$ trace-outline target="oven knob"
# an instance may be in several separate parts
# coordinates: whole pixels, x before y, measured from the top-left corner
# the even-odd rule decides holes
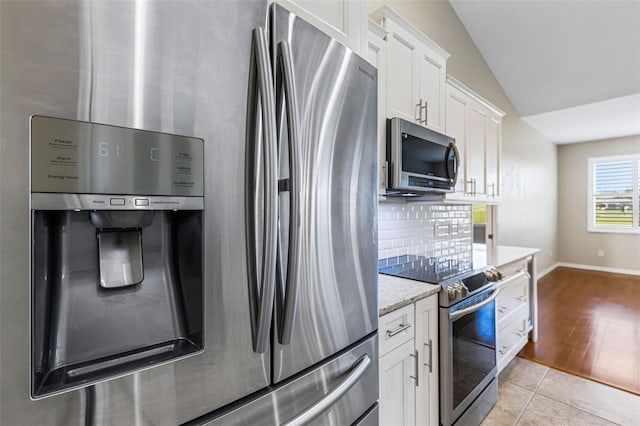
[[[457,294],[456,290],[453,286],[447,288],[447,293],[449,301],[455,301],[457,298]]]
[[[495,268],[491,268],[485,272],[485,276],[486,276],[488,281],[493,282],[498,281],[502,278],[502,274],[496,269]]]
[[[467,297],[469,294],[469,290],[467,286],[464,283],[460,282],[456,284],[459,286],[461,293],[462,297]]]
[[[468,295],[468,288],[461,282],[457,282],[453,284],[453,288],[455,289],[456,293],[456,298],[458,299],[469,296]]]

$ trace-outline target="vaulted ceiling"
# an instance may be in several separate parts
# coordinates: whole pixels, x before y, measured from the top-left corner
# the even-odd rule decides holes
[[[562,144],[640,134],[640,0],[617,1],[613,0],[557,0],[553,1],[521,0],[481,1],[451,0],[451,4],[516,110],[522,118],[554,142]]]

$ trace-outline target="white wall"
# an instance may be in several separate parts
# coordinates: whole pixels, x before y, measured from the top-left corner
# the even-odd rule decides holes
[[[640,136],[628,137],[559,146],[558,153],[559,187],[559,201],[558,218],[559,232],[558,245],[560,262],[631,270],[640,272],[640,234],[593,233],[587,231],[588,175],[588,158],[627,154],[640,154]],[[598,250],[604,250],[605,255],[601,257],[597,255]]]
[[[447,72],[507,113],[503,121],[503,140],[501,169],[502,179],[502,203],[498,210],[498,243],[541,248],[538,264],[540,271],[556,263],[557,173],[557,149],[555,145],[520,119],[448,1],[416,1],[386,0],[388,1],[369,1],[369,13],[386,4],[392,8],[451,54],[447,64]]]

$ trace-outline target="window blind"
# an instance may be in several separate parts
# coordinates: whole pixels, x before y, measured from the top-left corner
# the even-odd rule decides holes
[[[590,195],[590,229],[599,228],[616,229],[620,230],[629,229],[637,230],[640,216],[638,210],[639,202],[638,189],[640,181],[640,161],[637,155],[632,156],[616,157],[615,160],[597,159],[591,159],[589,164],[592,168],[590,171],[591,179],[589,191]]]

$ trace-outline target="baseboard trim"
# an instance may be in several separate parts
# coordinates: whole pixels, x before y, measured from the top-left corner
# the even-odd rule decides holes
[[[640,270],[629,269],[621,268],[616,268],[601,266],[580,264],[561,262],[554,264],[554,270],[556,266],[557,267],[564,267],[596,271],[613,273],[640,276]]]
[[[547,268],[537,273],[537,277],[538,279],[543,277],[551,272],[556,269],[559,265],[559,263],[554,263],[556,264],[553,264]]]

